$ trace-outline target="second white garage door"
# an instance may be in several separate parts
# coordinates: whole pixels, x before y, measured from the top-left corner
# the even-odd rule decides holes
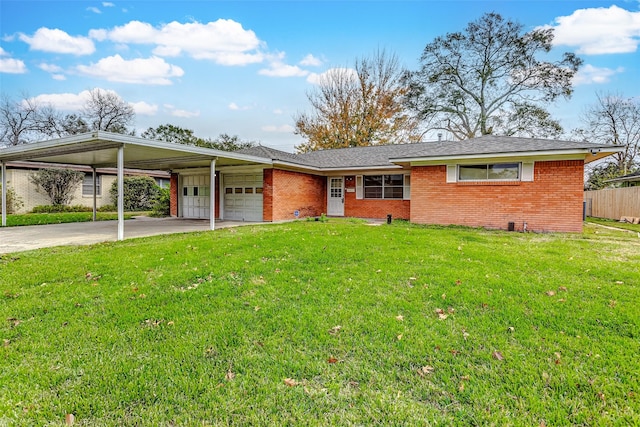
[[[226,174],[223,176],[224,198],[224,210],[223,218],[227,220],[254,221],[263,221],[263,176],[261,172],[254,174]]]

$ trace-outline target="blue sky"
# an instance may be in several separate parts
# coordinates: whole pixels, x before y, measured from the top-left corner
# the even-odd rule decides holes
[[[575,81],[575,94],[569,102],[561,101],[549,107],[567,131],[578,126],[584,108],[595,101],[595,92],[618,93],[626,97],[640,97],[640,1],[511,0],[507,1],[260,1],[118,1],[0,0],[0,93],[18,100],[25,95],[69,112],[78,112],[88,89],[96,88],[114,91],[135,108],[137,133],[166,122],[194,130],[199,137],[215,137],[223,132],[290,152],[302,140],[293,134],[294,116],[310,108],[305,94],[313,88],[318,76],[332,68],[351,66],[356,58],[370,55],[380,48],[396,54],[405,68],[416,69],[423,47],[437,36],[464,29],[467,23],[487,12],[497,12],[524,25],[527,30],[546,25],[556,28],[556,45],[548,58],[558,57],[564,51],[576,52],[586,62]]]

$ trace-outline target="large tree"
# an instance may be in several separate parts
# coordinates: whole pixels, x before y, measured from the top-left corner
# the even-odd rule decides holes
[[[206,139],[196,136],[193,130],[184,128],[170,124],[165,124],[152,128],[150,127],[140,135],[144,138],[170,142],[216,149],[226,151],[234,151],[252,147],[258,144],[254,142],[241,140],[237,135],[220,134],[217,138],[213,139],[208,138]]]
[[[622,151],[611,156],[596,165],[591,169],[589,182],[592,189],[601,188],[606,185],[604,181],[631,173],[640,165],[640,100],[632,98],[625,98],[619,94],[608,94],[598,93],[596,102],[586,108],[582,118],[584,127],[573,131],[579,138],[591,142],[603,144],[609,144],[622,147]]]
[[[404,102],[406,87],[402,81],[403,72],[395,55],[390,55],[383,51],[378,51],[375,55],[356,60],[355,69],[339,68],[330,70],[321,79],[316,90],[309,92],[307,96],[312,108],[312,112],[299,114],[295,119],[295,133],[301,135],[306,141],[295,148],[300,152],[305,152],[324,149],[415,142],[419,140],[418,122],[405,107]]]
[[[82,182],[85,173],[69,169],[44,168],[30,175],[30,181],[37,186],[37,191],[48,196],[52,205],[56,206],[69,204],[72,200],[74,196],[74,192]]]
[[[479,19],[468,24],[464,31],[451,33],[438,37],[426,46],[421,57],[419,70],[406,74],[410,89],[408,99],[409,106],[421,116],[428,130],[449,132],[455,139],[462,140],[488,134],[523,136],[553,137],[560,134],[561,128],[558,122],[552,118],[545,106],[561,97],[568,98],[572,95],[572,79],[583,61],[571,53],[564,53],[561,60],[548,62],[540,59],[541,55],[549,52],[552,48],[553,28],[538,28],[524,33],[522,24],[504,18],[496,13],[486,13]]]
[[[88,123],[91,130],[99,130],[117,133],[130,133],[128,129],[135,119],[135,112],[132,106],[125,101],[115,92],[95,88],[89,91],[89,98],[85,103],[82,110],[82,114],[84,118]]]

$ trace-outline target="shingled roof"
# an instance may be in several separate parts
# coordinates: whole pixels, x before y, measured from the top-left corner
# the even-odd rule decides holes
[[[289,153],[261,146],[238,151],[241,153],[270,159],[274,161],[278,161],[323,169],[339,169],[377,167],[387,167],[392,166],[394,162],[401,162],[405,159],[423,159],[464,156],[465,157],[476,155],[523,154],[532,155],[539,153],[560,152],[570,150],[610,150],[612,146],[582,142],[487,135],[464,141],[444,141],[362,147],[322,150],[298,154]]]

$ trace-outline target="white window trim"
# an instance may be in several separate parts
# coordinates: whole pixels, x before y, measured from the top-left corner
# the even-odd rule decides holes
[[[516,163],[520,166],[518,171],[519,177],[518,179],[486,179],[464,180],[459,179],[459,170],[460,166],[466,166],[472,163],[456,164],[450,164],[446,165],[446,183],[469,183],[480,182],[484,183],[501,182],[512,182],[516,181],[525,182],[534,182],[534,174],[535,162],[502,162],[480,163],[473,163],[473,165],[484,165],[503,164]]]
[[[364,198],[364,175],[356,175],[356,199],[359,200],[410,200],[410,174],[394,173],[372,173],[365,176],[374,176],[397,175],[403,175],[403,198]]]

